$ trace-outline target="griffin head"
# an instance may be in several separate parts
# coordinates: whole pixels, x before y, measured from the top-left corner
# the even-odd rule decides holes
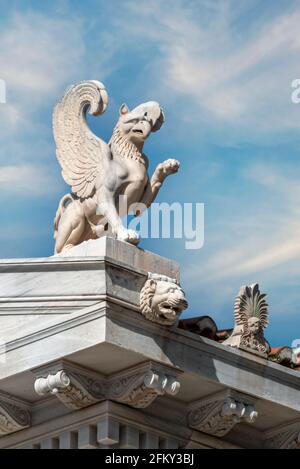
[[[120,109],[120,116],[117,125],[120,132],[130,141],[139,147],[147,139],[151,132],[158,131],[165,119],[163,111],[159,104],[155,101],[151,101],[140,105],[130,111],[127,105],[123,104]]]

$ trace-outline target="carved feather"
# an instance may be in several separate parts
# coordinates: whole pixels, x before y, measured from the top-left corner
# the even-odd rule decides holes
[[[237,325],[244,325],[244,327],[247,323],[248,318],[246,313],[244,309],[241,308],[242,299],[245,293],[245,286],[242,286],[236,298],[234,305],[234,313],[235,321]]]
[[[252,284],[254,285],[240,287],[241,288],[235,302],[234,307],[234,312],[235,320],[236,324],[245,326],[247,322],[250,317],[254,317],[259,318],[260,324],[263,329],[267,327],[268,323],[268,305],[265,300],[266,294],[260,293],[259,286],[258,284]]]
[[[111,157],[111,153],[108,145],[101,139],[94,134],[89,128],[86,121],[86,111],[95,116],[102,114],[106,109],[108,102],[108,96],[103,84],[97,81],[90,81],[84,81],[70,87],[65,93],[59,103],[55,106],[53,114],[53,131],[57,149],[56,152],[57,158],[62,168],[62,175],[66,183],[70,185],[74,194],[81,198],[85,198],[90,196],[94,193],[96,179],[104,168],[105,164]]]

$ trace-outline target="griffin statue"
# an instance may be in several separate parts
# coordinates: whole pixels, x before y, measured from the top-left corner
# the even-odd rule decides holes
[[[110,234],[118,239],[137,245],[140,238],[135,231],[124,228],[121,218],[128,213],[128,207],[138,204],[147,208],[154,201],[165,178],[169,175],[178,172],[179,162],[173,159],[169,159],[158,165],[150,179],[147,172],[148,160],[143,151],[144,143],[151,133],[159,130],[164,121],[164,114],[159,104],[153,101],[142,104],[130,111],[124,103],[120,109],[119,119],[108,144],[94,134],[89,128],[86,121],[86,112],[96,116],[103,114],[108,104],[108,96],[103,83],[92,80],[81,82],[70,87],[56,106],[53,113],[53,130],[57,149],[56,156],[62,168],[62,175],[66,183],[72,187],[72,193],[64,195],[59,204],[54,222],[55,253],[59,254],[84,241]],[[125,209],[120,202],[121,196],[126,197]],[[142,211],[136,210],[135,215],[139,215]]]

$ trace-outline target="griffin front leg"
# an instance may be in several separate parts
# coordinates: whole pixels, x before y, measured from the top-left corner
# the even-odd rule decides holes
[[[104,186],[99,189],[99,193],[97,199],[97,215],[101,215],[105,217],[112,230],[112,234],[120,240],[128,242],[132,244],[138,244],[140,239],[138,233],[130,229],[126,229],[123,225],[115,204],[114,192],[111,191]],[[98,228],[95,233],[100,233]]]
[[[166,177],[177,172],[179,168],[180,164],[178,160],[172,159],[168,159],[157,166],[150,181],[149,181],[147,185],[142,199],[140,203],[144,205],[148,208],[154,201]],[[140,215],[143,211],[139,209],[137,215]]]

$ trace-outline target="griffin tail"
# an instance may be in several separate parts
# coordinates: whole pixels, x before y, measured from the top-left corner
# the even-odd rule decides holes
[[[74,197],[70,194],[65,194],[61,199],[59,203],[59,205],[57,209],[54,221],[54,239],[56,239],[57,235],[58,227],[61,217],[66,208],[66,206],[68,202],[72,202],[74,201]]]

